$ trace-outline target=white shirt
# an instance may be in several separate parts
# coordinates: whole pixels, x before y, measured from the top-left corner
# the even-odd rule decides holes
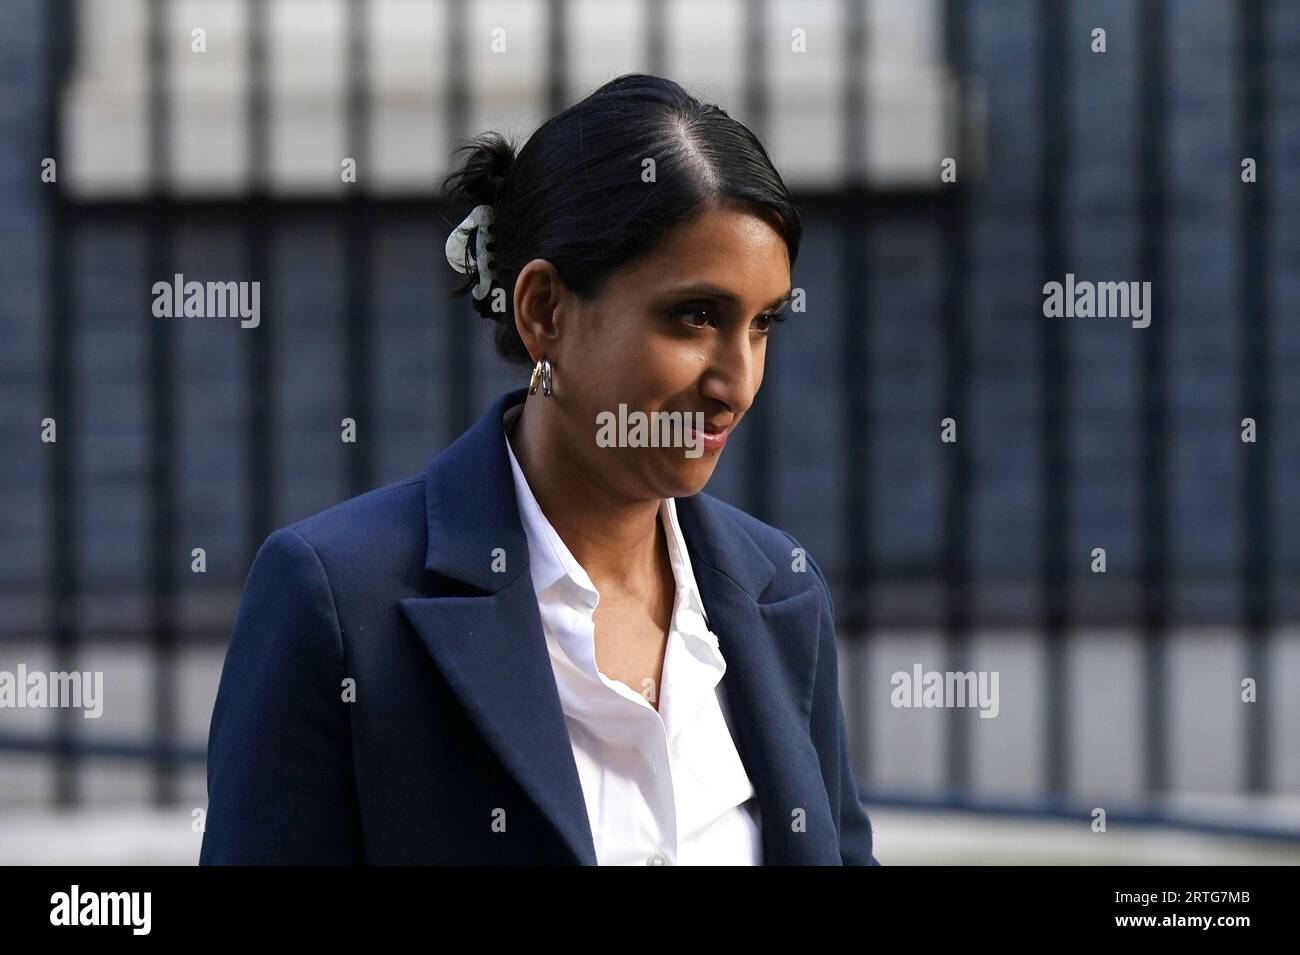
[[[599,602],[598,591],[540,509],[507,440],[520,515],[527,538],[532,575],[544,631],[587,808],[598,864],[762,865],[761,817],[754,789],[734,743],[729,709],[721,682],[726,666],[715,635],[710,631],[672,499],[662,501],[659,513],[664,525],[677,588],[663,664],[658,710],[638,691],[601,673],[596,664],[593,613]],[[509,430],[521,405],[515,405],[502,419]]]

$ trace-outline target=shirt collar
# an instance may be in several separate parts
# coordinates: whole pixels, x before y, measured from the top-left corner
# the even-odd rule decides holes
[[[581,593],[582,599],[592,610],[598,605],[599,595],[586,572],[576,560],[541,510],[507,439],[507,447],[521,519],[526,533],[531,570],[535,591],[539,597],[561,581],[566,580]]]
[[[693,572],[689,554],[679,522],[674,498],[666,498],[661,505],[660,514],[669,533],[667,537],[670,557],[678,589],[686,588],[687,593],[686,608],[695,613],[707,624],[707,617]]]

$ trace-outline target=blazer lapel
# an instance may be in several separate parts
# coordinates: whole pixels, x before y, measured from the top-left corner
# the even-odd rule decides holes
[[[443,578],[442,595],[401,599],[401,609],[487,743],[548,819],[578,864],[598,864],[584,797],[543,633],[501,422],[504,409],[524,399],[526,388],[502,394],[480,421],[433,460],[424,477],[428,542],[424,569]],[[761,808],[765,864],[840,864],[840,857],[817,754],[808,733],[819,641],[820,607],[816,589],[765,603],[760,598],[776,571],[772,563],[716,500],[700,495],[677,500],[677,511],[705,608],[727,665],[723,681],[736,726],[738,749],[754,784]]]
[[[717,502],[696,497],[677,500],[678,514],[711,629],[716,634],[727,668],[722,680],[732,712],[739,753],[752,779],[762,812],[764,865],[841,865],[842,860],[819,759],[809,733],[821,615],[817,588],[765,602],[760,597],[775,574],[775,566]]]
[[[400,605],[483,736],[512,775],[551,822],[579,865],[596,865],[597,859],[580,781],[541,626],[539,610],[529,574],[518,575],[497,594],[477,597],[404,598]]]
[[[506,768],[550,821],[578,864],[596,865],[597,859],[581,785],[547,649],[529,567],[527,543],[519,516],[501,422],[502,412],[527,393],[522,387],[502,396],[475,426],[432,461],[424,480],[428,540],[425,569],[450,581],[475,588],[482,593],[401,599],[401,608],[476,726]]]

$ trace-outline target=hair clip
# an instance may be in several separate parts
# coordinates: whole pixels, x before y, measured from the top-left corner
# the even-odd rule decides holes
[[[447,260],[452,267],[462,274],[478,273],[478,281],[472,290],[473,297],[477,300],[484,298],[490,288],[493,277],[487,247],[489,233],[493,231],[494,216],[492,207],[487,204],[480,204],[473,209],[448,237],[445,247]],[[469,232],[476,228],[475,254],[471,258],[467,258]]]

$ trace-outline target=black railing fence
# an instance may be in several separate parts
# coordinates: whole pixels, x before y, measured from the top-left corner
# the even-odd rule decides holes
[[[861,137],[845,135],[848,176],[837,188],[800,194],[809,222],[809,262],[796,280],[817,304],[803,318],[817,326],[778,343],[740,447],[720,469],[716,492],[810,542],[832,581],[841,635],[866,643],[882,627],[937,626],[950,669],[972,669],[972,632],[990,622],[1031,628],[1042,644],[1043,792],[1071,794],[1071,660],[1065,637],[1083,621],[1135,625],[1141,631],[1143,788],[1153,793],[1170,788],[1170,635],[1179,618],[1177,587],[1227,589],[1220,616],[1244,635],[1244,674],[1269,674],[1267,636],[1282,616],[1275,589],[1291,568],[1272,538],[1278,519],[1268,437],[1246,448],[1230,497],[1205,506],[1240,511],[1241,542],[1234,557],[1197,569],[1178,561],[1171,526],[1176,463],[1169,415],[1175,318],[1156,294],[1150,327],[1135,331],[1135,503],[1129,528],[1136,542],[1131,575],[1081,583],[1088,565],[1075,509],[1081,389],[1073,326],[1038,316],[1040,283],[1072,271],[1079,237],[1070,220],[1075,164],[1079,18],[1066,3],[1020,4],[1037,13],[1024,69],[1033,114],[994,121],[1035,128],[1037,192],[1011,211],[1033,259],[1022,300],[1031,320],[995,327],[974,312],[1001,274],[986,267],[996,234],[978,229],[998,202],[997,187],[965,179],[930,192],[882,191],[869,181]],[[507,378],[485,355],[486,334],[463,301],[449,302],[440,249],[452,216],[437,195],[381,197],[360,186],[339,199],[279,198],[267,180],[272,111],[268,102],[268,3],[249,3],[249,192],[230,200],[185,200],[169,190],[171,94],[165,0],[149,3],[148,82],[150,190],[145,200],[77,201],[56,188],[46,191],[46,391],[60,439],[46,449],[49,575],[41,584],[55,669],[73,670],[88,639],[147,639],[151,664],[151,726],[145,738],[97,743],[80,737],[71,711],[60,711],[49,736],[0,735],[0,750],[50,753],[57,763],[57,805],[79,803],[79,775],[87,759],[146,760],[153,768],[155,802],[174,805],[181,768],[204,760],[202,742],[179,738],[177,655],[190,642],[226,640],[229,620],[190,613],[184,569],[193,535],[186,530],[186,452],[202,442],[187,400],[232,406],[221,419],[228,463],[212,493],[237,502],[214,517],[234,544],[214,571],[226,598],[237,593],[253,553],[277,524],[409,472],[470,425]],[[87,630],[76,608],[93,586],[78,557],[89,502],[82,463],[95,436],[87,420],[78,359],[90,330],[83,268],[86,249],[118,239],[144,251],[131,287],[204,267],[202,257],[215,241],[236,270],[263,285],[265,317],[229,356],[238,392],[194,397],[184,373],[182,327],[141,314],[144,427],[144,617]],[[1158,291],[1169,286],[1175,224],[1170,215],[1171,3],[1147,0],[1136,17],[1137,69],[1128,78],[1135,107],[1135,271]],[[1271,249],[1269,174],[1241,193],[1235,220],[1236,313],[1222,317],[1240,327],[1236,393],[1217,394],[1227,418],[1255,417],[1261,435],[1275,434],[1281,364],[1272,358],[1270,280],[1282,265]],[[1020,510],[1031,514],[1026,566],[982,568],[977,536],[985,462],[1003,446],[1019,461],[1020,444],[1032,445]],[[1270,154],[1269,3],[1245,0],[1236,6],[1235,129],[1243,157]],[[932,550],[880,544],[895,479],[885,471],[902,428],[932,467]],[[1037,400],[1020,430],[996,431],[969,410],[1005,368],[987,357],[1023,328]],[[372,47],[363,0],[348,0],[346,147],[362,168],[370,158],[368,63],[384,53]],[[42,156],[62,156],[61,95],[73,66],[75,3],[46,2],[46,115]],[[367,439],[319,457],[285,456],[283,448],[320,448],[296,433],[290,404],[327,392],[326,412],[343,407]],[[971,42],[998,9],[951,0],[940,5],[946,65],[964,84],[978,69]],[[747,15],[743,115],[761,137],[770,111],[763,4]],[[1242,792],[1273,790],[1270,707],[1252,706],[1243,722]],[[303,338],[277,328],[277,316],[313,303],[274,292],[306,277],[322,282],[339,307]],[[451,141],[468,139],[466,44],[449,42],[442,117]],[[550,109],[561,109],[575,94],[565,75],[568,3],[547,2]],[[787,427],[801,410],[825,417],[824,456],[784,475]],[[873,387],[873,371],[896,359],[892,336],[912,333],[930,343],[924,367],[903,366],[891,383],[914,382],[918,399]],[[971,720],[946,722],[944,789],[964,793],[972,784]],[[863,2],[845,2],[839,39],[849,64],[866,63],[870,26]],[[862,668],[848,667],[847,709],[863,768],[871,766]],[[661,72],[667,59],[666,4],[651,0],[645,37],[648,71]],[[920,243],[932,258],[897,289],[898,276],[880,267],[895,242]],[[849,129],[865,128],[869,106],[859,83],[845,83],[842,116]],[[413,395],[393,395],[388,380],[410,381],[413,341],[428,380]],[[376,315],[424,308],[406,321],[396,350]],[[451,35],[468,30],[469,0],[446,5]],[[959,418],[960,440],[935,452],[939,419]],[[284,462],[340,475],[302,485]],[[954,140],[959,162],[973,139],[962,108]],[[892,309],[919,287],[933,299],[900,316]],[[317,392],[292,392],[285,380],[320,374]],[[338,419],[313,408],[315,427],[330,432]],[[821,364],[797,357],[800,347],[820,348]],[[331,257],[325,265],[306,262],[320,248]],[[831,514],[818,529],[805,514]]]

